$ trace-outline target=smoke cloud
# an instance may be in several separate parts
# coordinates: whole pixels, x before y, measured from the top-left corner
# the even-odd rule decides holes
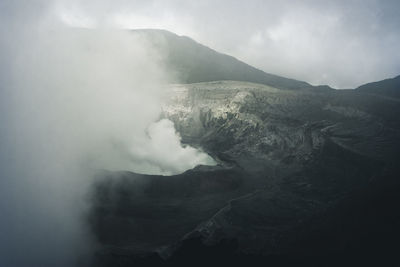
[[[145,173],[175,174],[200,164],[213,164],[213,159],[192,147],[181,147],[180,138],[169,120],[158,121],[165,84],[169,82],[168,72],[162,67],[162,56],[156,53],[147,41],[126,31],[71,29],[58,22],[51,12],[51,6],[45,1],[26,3],[24,7],[17,1],[5,1],[0,4],[5,15],[0,20],[0,47],[3,59],[0,65],[0,177],[0,210],[2,218],[0,222],[0,266],[68,266],[87,265],[85,255],[90,255],[91,242],[90,233],[84,228],[85,196],[93,174],[98,169],[127,170]]]

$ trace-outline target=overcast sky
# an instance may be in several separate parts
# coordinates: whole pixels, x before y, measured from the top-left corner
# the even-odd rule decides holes
[[[267,72],[307,81],[313,84],[328,84],[337,88],[350,88],[368,82],[400,75],[400,54],[397,49],[400,38],[400,0],[381,0],[293,1],[251,0],[246,1],[226,0],[215,1],[211,0],[194,1],[173,0],[165,1],[121,0],[107,1],[103,0],[35,1],[17,1],[3,0],[3,6],[12,5],[16,11],[26,12],[26,5],[35,3],[37,11],[37,19],[41,18],[43,10],[67,25],[84,27],[153,28],[167,29],[181,35],[186,35],[210,47],[238,58]],[[0,13],[3,17],[10,16],[8,8],[1,8]],[[35,16],[35,12],[29,11],[30,15]]]
[[[227,53],[268,72],[307,81],[313,84],[328,84],[337,88],[352,88],[364,83],[400,75],[400,54],[397,50],[400,39],[400,1],[370,0],[320,1],[283,1],[255,0],[243,1],[227,0],[213,1],[209,0],[195,1],[172,0],[168,1],[80,1],[60,1],[53,6],[52,12],[65,23],[74,26],[140,28],[163,28],[181,35],[187,35],[204,44],[221,52]]]

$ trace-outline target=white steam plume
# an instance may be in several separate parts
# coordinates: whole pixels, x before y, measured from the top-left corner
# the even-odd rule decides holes
[[[164,120],[154,124],[159,115],[164,85],[168,80],[167,72],[162,68],[161,58],[144,39],[125,31],[68,29],[57,24],[47,14],[46,7],[33,15],[27,11],[30,5],[15,20],[13,12],[21,7],[10,8],[10,18],[2,18],[0,46],[4,61],[0,65],[0,146],[0,210],[1,214],[0,229],[0,266],[76,266],[76,256],[85,252],[90,246],[90,237],[82,224],[85,208],[83,197],[90,183],[91,176],[96,169],[116,169],[155,173],[171,174],[181,172],[198,164],[213,163],[208,156],[190,147],[183,148],[171,122]],[[36,15],[43,16],[42,20],[37,20]]]

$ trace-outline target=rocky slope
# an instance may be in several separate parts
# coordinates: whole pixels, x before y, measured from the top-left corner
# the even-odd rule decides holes
[[[378,259],[380,263],[394,259],[393,244],[400,236],[396,226],[400,219],[397,205],[398,173],[398,152],[400,148],[400,121],[396,115],[400,110],[400,103],[395,99],[350,91],[312,90],[291,91],[247,82],[222,81],[170,86],[162,115],[172,120],[184,143],[200,147],[216,159],[218,166],[200,166],[183,174],[167,177],[135,174],[126,172],[100,174],[93,188],[93,198],[90,225],[101,246],[96,257],[95,266],[167,265],[176,266],[192,264],[243,263],[262,262],[276,265],[311,264],[330,266],[364,262],[371,263]]]

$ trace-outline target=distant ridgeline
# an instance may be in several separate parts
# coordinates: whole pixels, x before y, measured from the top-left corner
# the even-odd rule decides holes
[[[313,89],[333,89],[327,85],[313,86],[306,82],[283,77],[265,72],[251,66],[229,55],[223,54],[201,44],[186,36],[180,36],[166,30],[152,29],[141,29],[139,30],[132,30],[133,33],[141,35],[148,39],[153,45],[161,51],[164,57],[164,62],[167,68],[172,72],[176,82],[181,83],[192,83],[216,81],[227,80],[251,82],[271,86],[280,89],[292,90]],[[384,96],[400,98],[400,75],[394,78],[366,84],[356,88],[357,92],[376,94]]]
[[[244,81],[268,85],[274,87],[281,89],[290,89],[290,90],[315,88],[314,86],[302,81],[282,77],[264,72],[245,63],[240,61],[233,57],[225,54],[220,53],[201,44],[186,36],[179,36],[173,33],[163,30],[147,29],[141,30],[133,30],[133,32],[146,36],[152,43],[167,55],[165,62],[168,68],[174,70],[178,81],[182,83],[192,83],[225,80],[229,80]],[[326,85],[321,87],[328,88]]]
[[[382,81],[374,82],[363,85],[357,88],[356,90],[360,92],[367,93],[376,94],[385,96],[389,97],[400,98],[400,76],[390,79],[386,79]]]

